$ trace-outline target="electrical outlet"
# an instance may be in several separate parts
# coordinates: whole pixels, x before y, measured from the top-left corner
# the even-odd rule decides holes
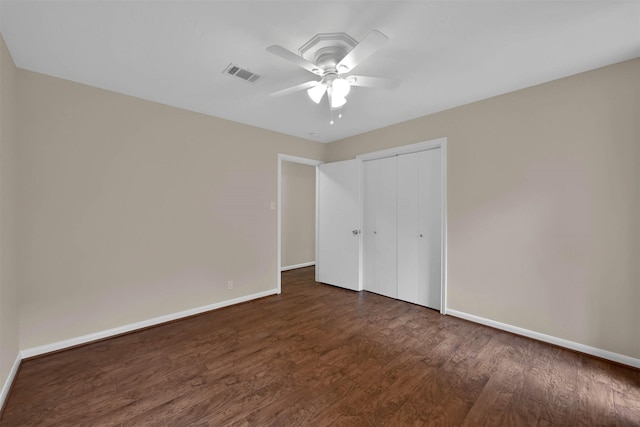
[[[234,282],[232,281],[228,281],[227,284],[227,289],[229,290],[233,289],[234,285]]]

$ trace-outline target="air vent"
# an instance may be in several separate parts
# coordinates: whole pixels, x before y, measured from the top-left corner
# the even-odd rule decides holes
[[[234,76],[251,83],[254,83],[262,77],[261,76],[250,71],[233,64],[229,64],[222,73],[232,76]]]

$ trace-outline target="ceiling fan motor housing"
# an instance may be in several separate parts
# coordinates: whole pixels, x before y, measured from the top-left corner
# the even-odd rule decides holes
[[[334,74],[338,73],[337,64],[345,57],[348,52],[339,46],[328,46],[319,49],[315,52],[314,63],[321,67],[324,71],[324,75],[330,74]]]
[[[311,62],[316,64],[326,71],[329,69],[335,70],[336,65],[359,43],[345,32],[338,33],[320,33],[313,37],[299,49],[300,56]]]

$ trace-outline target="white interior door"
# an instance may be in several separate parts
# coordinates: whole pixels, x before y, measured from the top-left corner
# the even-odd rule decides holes
[[[360,290],[360,211],[359,207],[360,179],[360,160],[350,160],[319,165],[318,170],[318,231],[317,278],[319,282],[342,287],[353,290]]]

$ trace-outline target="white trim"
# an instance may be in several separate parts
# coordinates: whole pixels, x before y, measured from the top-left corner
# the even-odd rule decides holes
[[[282,198],[282,161],[285,161],[313,166],[316,167],[316,248],[316,259],[314,263],[315,265],[317,262],[317,236],[318,232],[317,223],[317,197],[318,191],[317,184],[317,166],[323,163],[322,161],[290,155],[278,153],[277,158],[277,249],[277,269],[276,288],[277,294],[281,294],[281,277],[280,272],[283,271],[282,264],[281,253],[282,241],[281,243],[282,221],[282,214],[281,210]],[[317,279],[317,268],[316,270],[316,281]]]
[[[252,300],[276,294],[277,290],[274,289],[262,292],[216,303],[158,317],[107,330],[93,333],[41,346],[35,347],[21,351],[21,355],[22,359],[28,358],[80,345],[134,331],[206,312]]]
[[[285,266],[281,267],[281,271],[286,271],[300,268],[307,267],[315,265],[315,261],[311,261],[311,262],[302,263],[294,265]]]
[[[318,258],[319,250],[319,220],[318,222],[319,214],[319,193],[320,189],[319,174],[319,165],[316,165],[315,169],[315,227],[314,231],[315,241],[315,258],[316,264],[314,281],[319,282],[319,256]]]
[[[552,336],[503,323],[455,310],[448,309],[446,314],[456,317],[484,325],[541,341],[597,357],[633,367],[640,368],[640,359],[634,358],[609,351],[589,346],[575,342]]]
[[[364,221],[364,168],[362,159],[358,159],[359,176],[358,203],[358,264],[358,291],[364,291],[364,241],[362,232]]]
[[[355,157],[363,161],[375,160],[398,155],[413,153],[441,147],[446,144],[448,138],[445,137],[436,139],[402,146],[359,155]]]
[[[440,311],[443,315],[447,314],[447,291],[448,287],[447,252],[447,211],[448,213],[447,201],[447,138],[441,138],[439,140],[441,152],[441,307]]]
[[[312,166],[317,166],[320,164],[324,163],[323,161],[295,156],[284,154],[278,154],[278,158],[282,161],[286,161],[294,163],[304,164]]]
[[[0,411],[4,406],[4,404],[13,383],[19,367],[22,359],[20,351],[16,357],[16,359],[2,388],[0,395]]]

